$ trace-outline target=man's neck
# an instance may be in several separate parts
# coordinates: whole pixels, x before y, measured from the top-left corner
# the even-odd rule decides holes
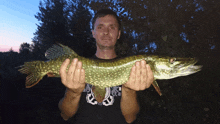
[[[114,49],[105,50],[97,49],[96,53],[95,54],[98,58],[103,59],[112,59],[117,57],[116,53]]]

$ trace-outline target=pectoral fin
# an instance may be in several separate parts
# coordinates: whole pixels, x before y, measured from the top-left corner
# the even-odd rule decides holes
[[[158,93],[161,97],[162,94],[159,87],[158,83],[157,83],[155,79],[152,84],[157,92],[158,92]]]

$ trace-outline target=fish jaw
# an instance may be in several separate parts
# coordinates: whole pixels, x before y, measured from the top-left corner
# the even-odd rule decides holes
[[[154,68],[156,68],[152,71],[154,71],[154,75],[155,79],[170,79],[182,76],[186,76],[197,72],[201,70],[202,66],[196,65],[195,65],[197,61],[195,58],[174,58],[173,62],[170,62],[171,59],[173,59],[173,58],[168,58],[167,60],[162,59],[159,61],[155,62]]]

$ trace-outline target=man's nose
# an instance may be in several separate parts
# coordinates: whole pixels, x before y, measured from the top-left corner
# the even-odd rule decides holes
[[[109,29],[108,28],[104,28],[103,32],[104,34],[108,34],[109,33]]]

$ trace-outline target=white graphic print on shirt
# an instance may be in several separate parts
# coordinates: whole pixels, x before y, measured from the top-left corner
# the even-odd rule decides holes
[[[113,105],[114,101],[114,97],[117,96],[121,96],[121,87],[119,86],[112,87],[108,88],[106,88],[106,92],[104,100],[103,99],[102,103],[98,103],[95,98],[94,95],[94,93],[92,91],[92,85],[88,84],[86,84],[86,86],[83,92],[86,92],[87,93],[86,98],[87,103],[89,103],[93,105],[102,105],[106,106]]]

